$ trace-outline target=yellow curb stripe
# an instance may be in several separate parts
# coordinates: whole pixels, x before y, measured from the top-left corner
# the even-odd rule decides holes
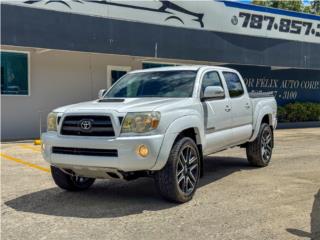
[[[48,168],[42,167],[38,165],[34,164],[28,162],[11,156],[1,153],[0,152],[0,156],[5,159],[8,160],[13,161],[18,163],[23,164],[31,168],[33,168],[46,172],[50,172],[50,169]]]
[[[41,152],[40,148],[33,147],[28,145],[23,145],[22,144],[18,145],[18,146],[23,148],[32,150],[37,152]]]

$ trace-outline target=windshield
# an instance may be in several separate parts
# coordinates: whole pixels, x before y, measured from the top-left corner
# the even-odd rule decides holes
[[[196,76],[197,72],[188,70],[176,70],[174,71],[160,71],[150,72],[130,73],[121,78],[110,90],[104,97],[107,98],[130,98],[153,97],[160,97],[181,98],[192,97],[193,89]]]

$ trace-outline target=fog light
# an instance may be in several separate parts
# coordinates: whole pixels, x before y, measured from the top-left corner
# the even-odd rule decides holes
[[[142,157],[147,157],[149,153],[149,150],[147,146],[145,145],[139,145],[137,149],[137,154],[141,156]]]

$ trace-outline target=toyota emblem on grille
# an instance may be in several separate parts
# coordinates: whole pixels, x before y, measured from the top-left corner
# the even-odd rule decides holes
[[[80,126],[82,130],[86,130],[87,131],[91,129],[92,125],[92,124],[91,120],[83,120],[80,122]]]

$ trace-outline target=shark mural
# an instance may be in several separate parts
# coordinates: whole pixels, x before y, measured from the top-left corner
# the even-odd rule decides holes
[[[166,21],[174,19],[184,24],[184,22],[182,18],[176,15],[175,15],[173,11],[185,14],[195,18],[191,19],[199,24],[202,29],[204,26],[203,18],[204,14],[200,13],[193,12],[187,9],[180,6],[176,3],[169,1],[159,1],[162,5],[158,8],[152,8],[123,3],[113,1],[101,0],[97,1],[81,0],[61,1],[63,0],[31,0],[23,2],[30,5],[35,4],[41,2],[45,2],[46,5],[52,3],[59,3],[71,9],[72,8],[70,4],[72,2],[81,4],[90,3],[105,5],[115,6],[123,8],[134,9],[143,11],[147,11],[154,12],[170,14],[170,16],[166,17],[165,20]]]

